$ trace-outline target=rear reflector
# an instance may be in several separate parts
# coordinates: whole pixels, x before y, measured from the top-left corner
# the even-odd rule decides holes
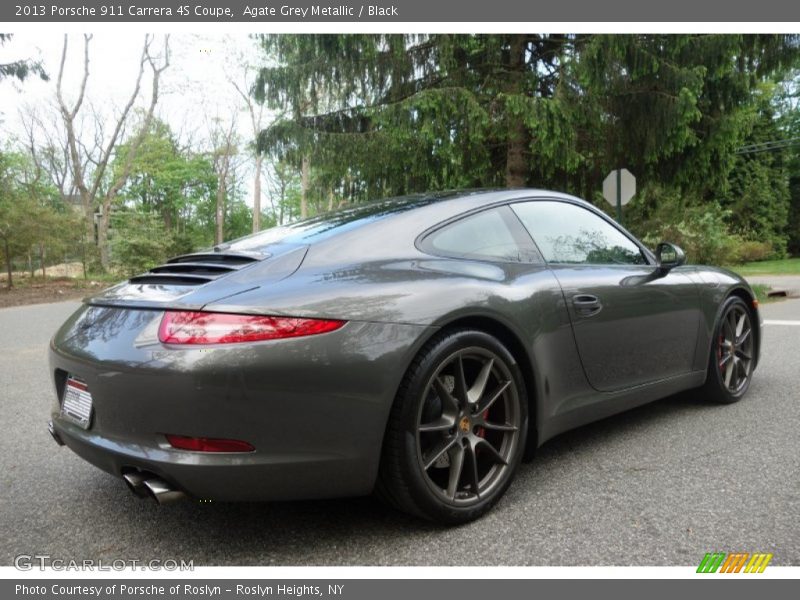
[[[247,442],[238,440],[190,437],[170,434],[166,434],[165,436],[170,445],[177,449],[187,450],[201,452],[253,452],[256,448]]]
[[[224,313],[181,311],[166,311],[159,326],[159,339],[162,343],[175,344],[219,344],[251,342],[314,335],[336,330],[344,325],[346,321],[289,317],[246,315]]]

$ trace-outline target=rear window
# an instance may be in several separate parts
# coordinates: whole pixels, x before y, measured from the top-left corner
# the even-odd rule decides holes
[[[315,219],[313,223],[308,220],[285,226],[278,226],[232,241],[225,245],[227,249],[243,252],[257,250],[279,243],[296,245],[308,244],[362,225],[367,219],[354,220],[343,222],[319,221]]]
[[[273,244],[303,245],[314,243],[368,224],[387,216],[428,204],[444,197],[443,195],[422,195],[396,198],[366,203],[327,213],[287,225],[274,227],[221,245],[222,249],[243,252],[260,251]]]

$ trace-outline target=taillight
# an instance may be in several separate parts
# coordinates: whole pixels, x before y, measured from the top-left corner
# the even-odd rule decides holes
[[[184,311],[166,311],[159,326],[159,339],[162,343],[175,344],[190,344],[195,345],[251,342],[314,335],[333,331],[343,326],[346,321],[289,317],[247,315],[224,313]]]
[[[171,446],[178,449],[202,452],[252,452],[256,449],[250,443],[238,440],[197,437],[193,437],[170,434],[166,434],[165,437]]]

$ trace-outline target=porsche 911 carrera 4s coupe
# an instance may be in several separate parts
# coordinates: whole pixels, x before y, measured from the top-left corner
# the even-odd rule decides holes
[[[744,279],[723,269],[688,265],[680,248],[664,242],[653,252],[593,205],[564,194],[534,189],[421,195],[372,202],[268,230],[199,253],[180,256],[84,301],[51,341],[50,359],[56,394],[49,427],[54,439],[104,471],[123,477],[134,493],[163,502],[187,496],[218,501],[303,499],[376,494],[398,509],[439,522],[460,523],[479,517],[504,494],[524,456],[560,432],[690,388],[703,388],[698,396],[722,403],[734,403],[746,393],[759,358],[760,322],[756,298]]]

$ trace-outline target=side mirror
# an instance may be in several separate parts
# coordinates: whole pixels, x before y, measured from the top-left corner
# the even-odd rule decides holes
[[[663,274],[667,273],[671,270],[686,263],[686,257],[684,251],[679,247],[673,244],[666,242],[660,242],[656,248],[655,254],[658,262],[659,271]]]

